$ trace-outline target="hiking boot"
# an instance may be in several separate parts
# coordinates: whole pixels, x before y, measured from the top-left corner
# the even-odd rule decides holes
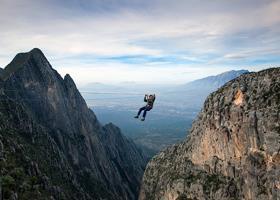
[[[139,118],[139,116],[135,116],[134,118]]]
[[[141,121],[145,121],[145,118],[143,117],[142,116]]]

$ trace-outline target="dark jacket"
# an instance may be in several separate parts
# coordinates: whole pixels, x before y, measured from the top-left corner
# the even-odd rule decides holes
[[[151,98],[149,97],[150,95],[145,95],[144,100],[144,102],[147,102],[147,105],[145,106],[152,108],[155,100],[156,98],[156,96],[155,95],[151,95],[154,96]]]

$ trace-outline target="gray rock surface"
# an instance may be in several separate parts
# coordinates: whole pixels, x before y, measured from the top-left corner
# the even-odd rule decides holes
[[[5,73],[4,69],[0,68],[0,79],[4,78],[4,73]]]
[[[215,92],[208,96],[205,102],[202,110],[193,124],[189,135],[186,140],[163,151],[153,158],[148,164],[143,178],[140,196],[139,200],[147,200],[218,199],[276,200],[280,199],[280,101],[280,68],[273,68],[255,73],[251,73],[243,75],[229,82]]]
[[[103,126],[98,121],[93,111],[88,108],[71,77],[67,75],[63,78],[53,69],[48,61],[39,49],[33,49],[31,52],[18,54],[4,70],[0,83],[0,156],[5,156],[1,163],[1,179],[4,183],[2,188],[2,192],[6,198],[19,199],[103,199],[130,200],[137,199],[140,183],[146,162],[143,155],[133,142],[123,136],[118,128],[112,124]],[[11,168],[19,170],[14,173],[11,172]],[[21,178],[16,177],[19,172]]]

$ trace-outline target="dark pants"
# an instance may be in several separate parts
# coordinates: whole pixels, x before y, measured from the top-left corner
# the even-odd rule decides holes
[[[149,111],[153,108],[149,106],[145,106],[141,108],[140,108],[137,115],[139,116],[144,109],[143,117],[145,118],[146,116],[147,111]]]

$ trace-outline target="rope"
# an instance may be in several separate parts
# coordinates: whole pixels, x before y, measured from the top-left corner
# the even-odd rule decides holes
[[[134,97],[110,97],[112,98],[108,97],[106,98],[84,98],[84,100],[88,100],[90,101],[95,100],[99,100],[114,99],[123,99],[132,98],[136,98]],[[44,101],[44,99],[38,99],[32,98],[34,99],[28,98],[20,98],[20,100],[24,100],[37,101]],[[0,100],[1,101],[7,101],[11,100],[15,101],[17,99],[7,98],[8,99],[3,98],[1,99]]]
[[[107,95],[105,94],[112,95],[138,95],[136,96],[141,95],[141,96],[145,94],[141,93],[137,93],[131,92],[131,93],[115,92],[102,92],[86,91],[79,91],[80,93],[85,94],[103,94]],[[13,91],[18,92],[18,90],[9,90],[6,89],[2,90],[2,91],[7,92],[11,92]],[[1,92],[1,88],[0,91]]]
[[[118,95],[118,97],[109,97],[91,98],[84,98],[85,101],[91,101],[110,100],[121,100],[131,98],[135,98],[139,96],[143,96],[145,94],[141,93],[129,92],[125,93],[119,92],[104,92],[86,91],[79,91],[80,93],[85,94],[104,95]],[[45,101],[45,99],[36,99],[36,97],[34,98],[19,98],[22,100],[28,100],[32,102],[41,101]],[[20,91],[13,89],[7,89],[2,88],[0,89],[0,93],[3,92],[14,92],[18,93]],[[9,97],[7,99],[3,98],[0,98],[0,101],[4,102],[5,101],[18,101],[17,96],[14,99]]]
[[[136,96],[140,95],[143,95],[143,93],[128,93],[114,92],[97,92],[83,91],[79,91],[80,93],[87,94],[109,94],[124,95],[138,95]]]
[[[128,93],[118,92],[101,92],[89,91],[77,90],[81,93],[92,94],[114,94],[129,95],[143,95],[143,93],[127,92]],[[5,92],[6,91],[14,91],[18,92],[18,90],[9,89],[5,89],[1,88],[3,89],[0,88],[0,92],[1,90]]]

